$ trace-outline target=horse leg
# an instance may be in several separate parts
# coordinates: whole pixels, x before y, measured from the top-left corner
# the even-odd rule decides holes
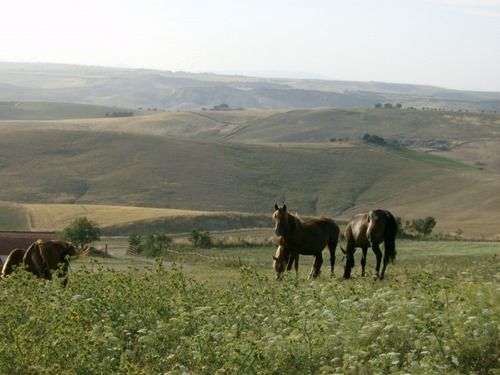
[[[310,274],[309,278],[316,278],[318,277],[320,273],[320,269],[323,262],[322,255],[320,252],[318,255],[316,255],[314,260],[313,267]]]
[[[335,255],[336,249],[336,242],[332,242],[327,244],[330,252],[330,256],[331,272],[331,277],[335,276],[334,275],[334,268],[336,257],[336,253]]]
[[[355,247],[352,245],[348,244],[345,256],[346,256],[346,260],[344,270],[344,279],[349,279],[351,274],[351,271],[354,266],[354,257]]]
[[[297,252],[294,257],[295,266],[296,278],[298,278],[298,273],[299,259],[299,255]]]
[[[294,253],[293,251],[288,254],[287,266],[286,270],[289,271],[290,271],[293,265],[295,258],[295,251]]]
[[[374,278],[378,279],[379,278],[379,274],[380,266],[382,258],[382,253],[380,249],[379,244],[374,242],[373,244],[372,242],[372,248],[376,256],[376,277]]]
[[[384,248],[384,252],[383,261],[382,270],[380,276],[380,280],[383,280],[385,272],[386,267],[389,262],[389,257],[387,256],[387,252]],[[385,248],[385,245],[384,246]]]
[[[362,272],[362,276],[365,276],[365,268],[366,264],[367,250],[369,249],[365,248],[362,248],[362,256],[361,260]]]

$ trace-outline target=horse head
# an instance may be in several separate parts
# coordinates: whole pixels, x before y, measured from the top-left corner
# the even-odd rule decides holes
[[[273,220],[275,224],[275,234],[278,236],[283,236],[289,233],[293,228],[295,224],[294,220],[289,214],[285,203],[281,208],[275,203],[275,211],[273,214]]]
[[[276,273],[276,279],[279,280],[281,279],[287,265],[287,261],[283,245],[279,245],[274,256],[272,257],[273,259],[273,268],[275,269]]]

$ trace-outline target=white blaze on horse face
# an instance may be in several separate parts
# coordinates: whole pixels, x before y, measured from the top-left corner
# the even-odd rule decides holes
[[[275,222],[275,233],[277,236],[281,236],[284,234],[286,226],[287,226],[287,214],[285,209],[277,209],[273,215],[273,219]]]
[[[273,258],[273,267],[275,270],[277,274],[277,278],[279,278],[281,274],[285,271],[286,266],[284,257],[283,253],[284,249],[281,245],[279,245]]]
[[[280,236],[281,235],[279,229],[280,216],[279,215],[279,210],[276,210],[273,215],[273,220],[275,224],[275,226],[274,230],[276,235]]]

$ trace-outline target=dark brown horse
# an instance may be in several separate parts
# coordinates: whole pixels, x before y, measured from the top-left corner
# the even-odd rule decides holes
[[[76,255],[76,249],[74,245],[68,242],[52,240],[53,241],[46,241],[38,240],[27,249],[23,259],[23,262],[27,270],[39,277],[50,280],[52,277],[52,271],[58,270],[59,272],[58,276],[63,277],[63,284],[66,285],[67,281],[67,272],[69,265],[69,257]]]
[[[345,279],[349,278],[354,264],[354,252],[357,247],[361,248],[363,253],[361,261],[362,271],[362,275],[365,275],[367,249],[371,247],[376,256],[376,278],[383,279],[386,267],[389,261],[394,262],[396,255],[395,239],[398,229],[397,223],[393,215],[388,210],[377,209],[364,214],[358,214],[350,221],[345,230],[345,237],[347,242],[347,246],[345,251],[346,255],[344,274]],[[384,245],[384,250],[382,271],[379,273],[382,256],[380,245],[383,241]]]
[[[23,264],[23,258],[25,254],[26,250],[21,248],[16,248],[10,252],[2,268],[1,277],[3,278],[8,275],[12,273],[15,268]]]
[[[277,271],[285,269],[283,264],[287,264],[287,269],[290,270],[294,261],[298,268],[298,254],[307,255],[311,255],[315,257],[312,269],[309,278],[315,278],[320,275],[321,266],[323,262],[322,251],[327,245],[330,252],[331,274],[333,275],[335,260],[335,250],[338,242],[339,234],[339,226],[331,219],[323,217],[311,219],[305,222],[288,212],[285,204],[280,208],[276,203],[273,218],[275,225],[275,232],[280,238],[281,255],[275,257],[275,268],[280,278],[281,274]]]

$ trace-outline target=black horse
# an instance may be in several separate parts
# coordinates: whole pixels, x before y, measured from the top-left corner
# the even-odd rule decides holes
[[[339,237],[339,227],[333,220],[325,217],[315,218],[304,222],[297,217],[289,213],[285,204],[281,208],[275,205],[275,211],[273,215],[273,219],[275,223],[275,232],[280,238],[280,248],[278,248],[277,256],[273,257],[275,261],[274,266],[279,278],[284,269],[284,265],[287,264],[287,269],[290,270],[294,262],[298,268],[298,254],[305,255],[312,255],[315,257],[313,266],[309,278],[316,278],[320,273],[321,266],[323,262],[322,253],[323,249],[328,246],[330,252],[331,272],[333,276],[335,260],[335,251]]]
[[[347,247],[345,251],[346,257],[344,273],[344,278],[349,278],[354,264],[354,252],[357,247],[361,248],[363,252],[361,261],[362,269],[362,275],[365,275],[365,270],[367,250],[371,246],[376,256],[376,278],[383,279],[386,267],[389,261],[394,262],[396,255],[396,251],[395,240],[398,229],[397,223],[394,217],[389,211],[381,209],[377,209],[364,214],[357,214],[348,224],[345,231],[345,236],[347,243]],[[383,267],[379,275],[380,266],[382,259],[382,253],[380,247],[382,241],[384,244]]]

